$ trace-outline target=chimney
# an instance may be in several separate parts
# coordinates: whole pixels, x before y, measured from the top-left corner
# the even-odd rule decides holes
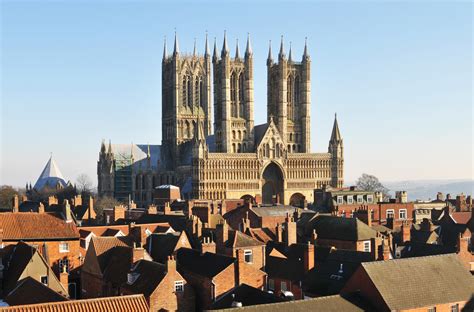
[[[236,259],[237,257],[236,265],[236,269],[235,267],[236,272],[236,276],[237,278],[236,285],[240,285],[241,283],[241,272],[243,272],[243,270],[242,269],[245,264],[245,259],[244,250],[242,249],[236,249]]]
[[[446,196],[446,200],[451,200],[451,194],[448,193]]]
[[[293,216],[292,218],[288,212],[287,215],[284,225],[285,227],[284,237],[286,245],[289,246],[296,243],[297,234],[296,231],[296,222],[294,222]]]
[[[247,230],[247,229],[251,228],[250,225],[250,221],[248,217],[248,211],[246,211],[246,215],[245,218],[242,219],[242,231],[244,234]]]
[[[135,241],[134,244],[132,251],[132,264],[140,260],[143,260],[145,257],[145,252],[144,248],[140,247],[137,247]]]
[[[228,239],[228,230],[229,232],[228,226],[225,220],[224,219],[223,223],[217,224],[216,227],[216,236],[217,250],[222,253],[225,251],[225,243]]]
[[[71,208],[68,200],[66,199],[65,198],[63,205],[63,212],[65,219],[66,222],[70,222],[72,221],[72,217]]]
[[[15,212],[19,212],[19,198],[17,194],[15,194],[12,199],[12,211]]]
[[[151,214],[156,215],[158,211],[157,208],[157,206],[153,204],[152,204],[148,206],[148,211],[147,209],[148,214]]]
[[[58,204],[58,200],[56,196],[49,196],[48,199],[48,206],[56,205]]]
[[[403,221],[402,225],[401,226],[402,242],[404,243],[410,241],[411,237],[410,231],[411,227],[407,221]]]
[[[469,238],[464,236],[462,233],[459,233],[457,245],[458,249],[458,253],[469,253],[468,249],[469,243]]]
[[[40,201],[38,208],[38,213],[43,213],[45,212],[45,208],[43,203],[41,202]]]
[[[171,212],[170,202],[165,202],[164,210],[164,214],[167,215],[169,215]]]
[[[385,261],[390,259],[390,247],[388,241],[384,238],[382,238],[381,246],[380,247],[382,251],[380,256],[380,253],[379,256],[379,260],[381,260]]]
[[[357,210],[356,215],[358,219],[366,224],[370,227],[372,226],[372,222],[371,213],[368,208],[368,206],[362,206]]]
[[[201,248],[201,254],[203,254],[207,252],[212,253],[216,253],[216,245],[212,238],[208,237],[204,237],[202,241]]]
[[[73,204],[75,207],[80,206],[82,206],[82,197],[80,194],[75,196],[74,195]]]
[[[276,229],[276,234],[277,240],[278,242],[282,242],[283,240],[282,230],[282,226],[281,224],[277,224]]]
[[[122,205],[117,205],[119,206],[115,206],[113,210],[113,218],[114,222],[117,222],[117,220],[126,218],[125,217],[125,207]]]
[[[67,269],[65,265],[63,265],[63,269],[61,273],[60,274],[60,282],[61,284],[64,288],[66,292],[65,296],[69,296],[69,273],[67,273]]]
[[[176,272],[176,267],[177,265],[176,260],[173,256],[169,256],[167,260],[166,266],[167,268],[167,272]]]
[[[315,258],[314,249],[314,245],[309,242],[305,245],[304,250],[304,259],[303,257],[304,272],[305,274],[313,268],[314,268],[314,256]]]
[[[443,197],[444,197],[443,193],[442,192],[438,192],[437,195],[436,199],[438,200],[436,201],[444,201]]]

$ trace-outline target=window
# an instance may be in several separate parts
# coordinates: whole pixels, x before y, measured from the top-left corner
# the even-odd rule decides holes
[[[456,305],[451,305],[451,312],[459,312],[459,304],[454,304]]]
[[[184,290],[184,282],[182,281],[176,281],[175,280],[174,285],[175,292],[183,292]]]
[[[253,261],[253,254],[252,250],[244,250],[244,256],[245,262],[250,263],[254,262]]]
[[[407,217],[407,210],[405,209],[400,209],[399,212],[399,219],[406,219]]]
[[[61,242],[59,245],[59,252],[63,253],[65,252],[69,252],[69,244],[65,242]]]
[[[373,203],[373,195],[367,195],[367,202],[369,203]]]
[[[343,204],[343,196],[337,196],[337,204]]]
[[[283,281],[282,280],[280,287],[280,289],[283,293],[283,291],[287,291],[287,283]]]
[[[268,289],[270,290],[274,290],[274,281],[273,279],[269,279],[268,282]]]
[[[361,195],[357,195],[357,203],[360,203],[358,204],[363,203],[363,196]]]
[[[41,283],[47,286],[48,286],[48,276],[41,276]]]
[[[365,241],[363,242],[364,246],[364,252],[371,252],[371,242],[369,241]]]
[[[69,261],[66,257],[66,259],[59,260],[59,271],[62,272],[63,272],[64,268],[65,268],[67,273],[69,273],[70,268],[69,265]]]
[[[386,216],[387,220],[389,218],[394,218],[394,210],[392,209],[388,209],[386,212]]]
[[[354,200],[353,201],[353,196],[348,196],[347,199],[347,203],[349,204],[353,204]]]

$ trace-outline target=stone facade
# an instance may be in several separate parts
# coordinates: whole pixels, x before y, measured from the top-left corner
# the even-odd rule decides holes
[[[314,189],[327,185],[343,187],[343,142],[336,119],[334,125],[327,153],[311,153],[310,142],[310,114],[311,100],[310,59],[306,43],[301,63],[293,60],[291,47],[287,58],[282,40],[277,62],[274,62],[270,46],[267,62],[268,81],[267,122],[261,125],[254,125],[253,62],[253,51],[248,37],[244,56],[240,55],[238,43],[234,57],[230,55],[226,36],[220,54],[215,43],[212,58],[206,39],[204,56],[198,55],[195,47],[193,55],[180,54],[177,37],[172,55],[168,55],[165,44],[162,65],[162,133],[162,146],[129,145],[129,164],[121,164],[122,171],[117,171],[117,154],[123,157],[124,153],[114,152],[120,149],[110,145],[108,150],[102,145],[98,164],[99,194],[126,200],[126,194],[139,205],[144,206],[153,202],[153,188],[163,184],[175,184],[181,187],[183,198],[207,199],[211,200],[249,198],[266,203],[288,203],[314,202]],[[211,63],[212,61],[214,111],[214,134],[211,133]]]

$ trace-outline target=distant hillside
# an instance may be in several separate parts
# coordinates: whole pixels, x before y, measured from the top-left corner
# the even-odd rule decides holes
[[[437,192],[442,192],[445,196],[449,193],[454,197],[458,194],[463,193],[467,195],[474,195],[474,180],[416,180],[412,181],[404,181],[382,182],[386,187],[390,189],[392,193],[399,190],[404,190],[408,192],[409,200],[427,200],[436,198]]]

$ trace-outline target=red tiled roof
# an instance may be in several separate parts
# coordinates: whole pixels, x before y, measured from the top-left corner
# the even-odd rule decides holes
[[[73,222],[66,222],[58,213],[33,213],[35,212],[15,213],[7,212],[5,213],[0,213],[0,227],[3,231],[3,240],[14,240],[12,241],[21,240],[54,239],[70,239],[79,238],[80,236],[76,226]]]
[[[451,216],[454,221],[459,224],[467,224],[471,218],[471,212],[455,212],[451,213]]]
[[[140,312],[148,312],[149,308],[145,300],[144,296],[140,294],[141,295],[122,296],[101,298],[70,301],[59,302],[28,305],[16,306],[0,308],[0,311],[17,312],[67,312],[71,311],[76,312],[87,312],[91,311],[98,312],[113,312],[117,311]]]

